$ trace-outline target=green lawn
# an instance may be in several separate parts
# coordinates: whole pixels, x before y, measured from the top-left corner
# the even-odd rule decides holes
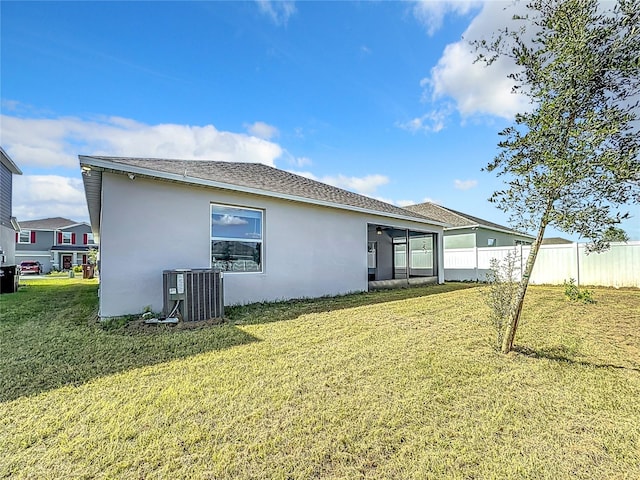
[[[531,287],[514,355],[504,356],[493,351],[493,334],[477,288],[456,284],[315,300],[229,309],[230,324],[184,331],[164,326],[156,330],[121,328],[106,330],[95,323],[96,282],[77,279],[32,280],[16,294],[0,297],[0,477],[25,478],[501,478],[561,479],[640,478],[640,291],[593,288],[596,305],[573,304],[565,301],[562,287]]]

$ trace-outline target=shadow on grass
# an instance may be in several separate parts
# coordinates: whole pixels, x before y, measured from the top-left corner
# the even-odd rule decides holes
[[[534,349],[523,346],[514,346],[513,351],[531,358],[542,359],[582,366],[605,369],[617,369],[640,372],[640,368],[621,365],[616,365],[604,363],[597,363],[586,361],[576,360],[573,356],[575,353],[569,347],[562,345],[548,348]]]
[[[256,324],[295,319],[302,315],[332,311],[421,297],[479,287],[476,283],[451,282],[440,285],[414,286],[399,289],[381,290],[370,292],[354,293],[341,296],[326,297],[275,302],[267,302],[225,308],[225,315],[231,324]]]
[[[104,325],[97,321],[97,285],[78,282],[45,283],[33,282],[14,294],[0,297],[0,336],[3,346],[0,352],[0,401],[8,401],[69,385],[77,386],[97,378],[134,369],[251,343],[259,340],[234,325],[265,323],[292,319],[304,314],[330,311],[443,293],[475,287],[475,284],[456,283],[354,294],[344,296],[249,305],[229,308],[227,322],[217,326],[206,325],[201,328],[185,329],[164,325],[151,328],[132,328],[124,322],[119,325]]]
[[[97,285],[76,284],[57,285],[32,284],[14,294],[0,296],[0,335],[2,346],[0,350],[0,401],[4,402],[70,385],[77,386],[97,378],[134,369],[255,342],[257,338],[230,324],[212,328],[178,329],[163,325],[154,330],[148,329],[142,333],[123,327],[107,331],[96,319],[97,305]]]

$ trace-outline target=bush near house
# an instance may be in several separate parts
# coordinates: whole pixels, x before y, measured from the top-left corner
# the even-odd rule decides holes
[[[594,289],[599,303],[589,305],[565,301],[562,287],[531,287],[515,353],[504,357],[493,350],[493,328],[478,289],[467,285],[447,285],[314,300],[229,308],[229,322],[223,326],[180,330],[164,327],[152,331],[124,326],[107,331],[95,322],[97,283],[67,278],[28,282],[17,294],[0,296],[0,395],[0,477],[23,478],[626,478],[640,478],[640,296],[637,290]]]

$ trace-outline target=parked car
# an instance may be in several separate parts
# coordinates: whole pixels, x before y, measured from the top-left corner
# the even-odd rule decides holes
[[[19,266],[19,270],[20,274],[33,273],[38,275],[43,273],[43,268],[41,263],[36,261],[22,261]]]

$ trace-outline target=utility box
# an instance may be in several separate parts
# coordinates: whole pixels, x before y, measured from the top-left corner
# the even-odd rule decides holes
[[[173,316],[180,316],[184,322],[214,319],[222,319],[224,315],[223,274],[219,271],[211,269],[177,269],[163,271],[163,312],[166,317]]]
[[[92,264],[84,264],[82,265],[83,271],[83,279],[93,279],[95,275],[95,266]]]
[[[9,293],[14,293],[18,291],[19,279],[19,271],[15,265],[5,266],[0,267],[0,294]]]

